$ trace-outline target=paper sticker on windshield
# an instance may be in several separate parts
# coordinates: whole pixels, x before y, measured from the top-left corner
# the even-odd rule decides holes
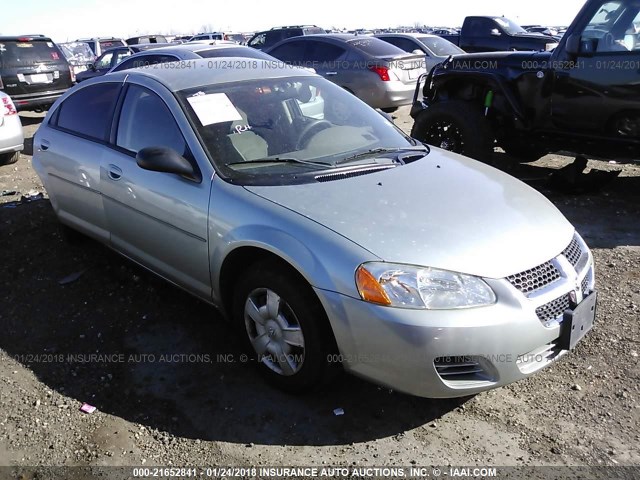
[[[214,94],[197,95],[187,98],[190,104],[203,126],[230,121],[242,120],[242,117],[225,93],[216,93]]]

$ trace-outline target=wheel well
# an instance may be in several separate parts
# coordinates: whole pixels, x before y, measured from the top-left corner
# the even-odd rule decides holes
[[[219,283],[222,303],[226,313],[231,315],[231,307],[233,300],[233,291],[238,279],[247,268],[259,262],[269,260],[277,263],[294,275],[301,281],[309,284],[302,274],[288,262],[277,255],[261,248],[255,247],[241,247],[232,251],[225,259],[221,269]]]

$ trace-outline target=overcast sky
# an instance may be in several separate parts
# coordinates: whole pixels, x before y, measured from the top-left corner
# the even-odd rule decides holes
[[[200,31],[205,25],[215,30],[248,31],[267,29],[279,25],[314,24],[326,28],[369,28],[421,24],[436,26],[460,26],[466,15],[503,15],[521,24],[568,25],[583,5],[585,0],[482,0],[451,0],[447,1],[407,0],[398,4],[394,2],[347,2],[340,0],[323,0],[319,2],[310,2],[303,0],[238,0],[226,1],[182,0],[170,2],[142,0],[3,0],[0,34],[9,35],[43,33],[58,42],[84,37],[112,35],[126,37],[147,33],[191,33]]]

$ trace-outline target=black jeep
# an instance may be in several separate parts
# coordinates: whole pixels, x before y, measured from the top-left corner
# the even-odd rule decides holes
[[[489,160],[496,144],[512,156],[525,161],[534,161],[547,153],[561,150],[612,159],[640,159],[640,0],[589,0],[553,52],[511,52],[461,55],[450,58],[418,81],[411,114],[415,121],[411,135],[426,143],[482,160]]]

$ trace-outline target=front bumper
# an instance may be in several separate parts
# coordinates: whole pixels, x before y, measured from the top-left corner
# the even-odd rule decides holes
[[[495,305],[481,308],[442,311],[410,310],[378,306],[333,292],[315,290],[325,308],[336,338],[340,353],[332,357],[329,361],[341,362],[346,370],[371,381],[408,394],[431,398],[443,398],[467,396],[498,387],[526,378],[549,365],[568,352],[560,347],[560,340],[563,310],[552,320],[543,322],[540,317],[557,298],[578,294],[578,301],[583,301],[583,292],[594,292],[594,273],[592,256],[588,253],[588,259],[579,270],[528,296],[524,295],[506,279],[485,279],[495,291],[498,301]]]

